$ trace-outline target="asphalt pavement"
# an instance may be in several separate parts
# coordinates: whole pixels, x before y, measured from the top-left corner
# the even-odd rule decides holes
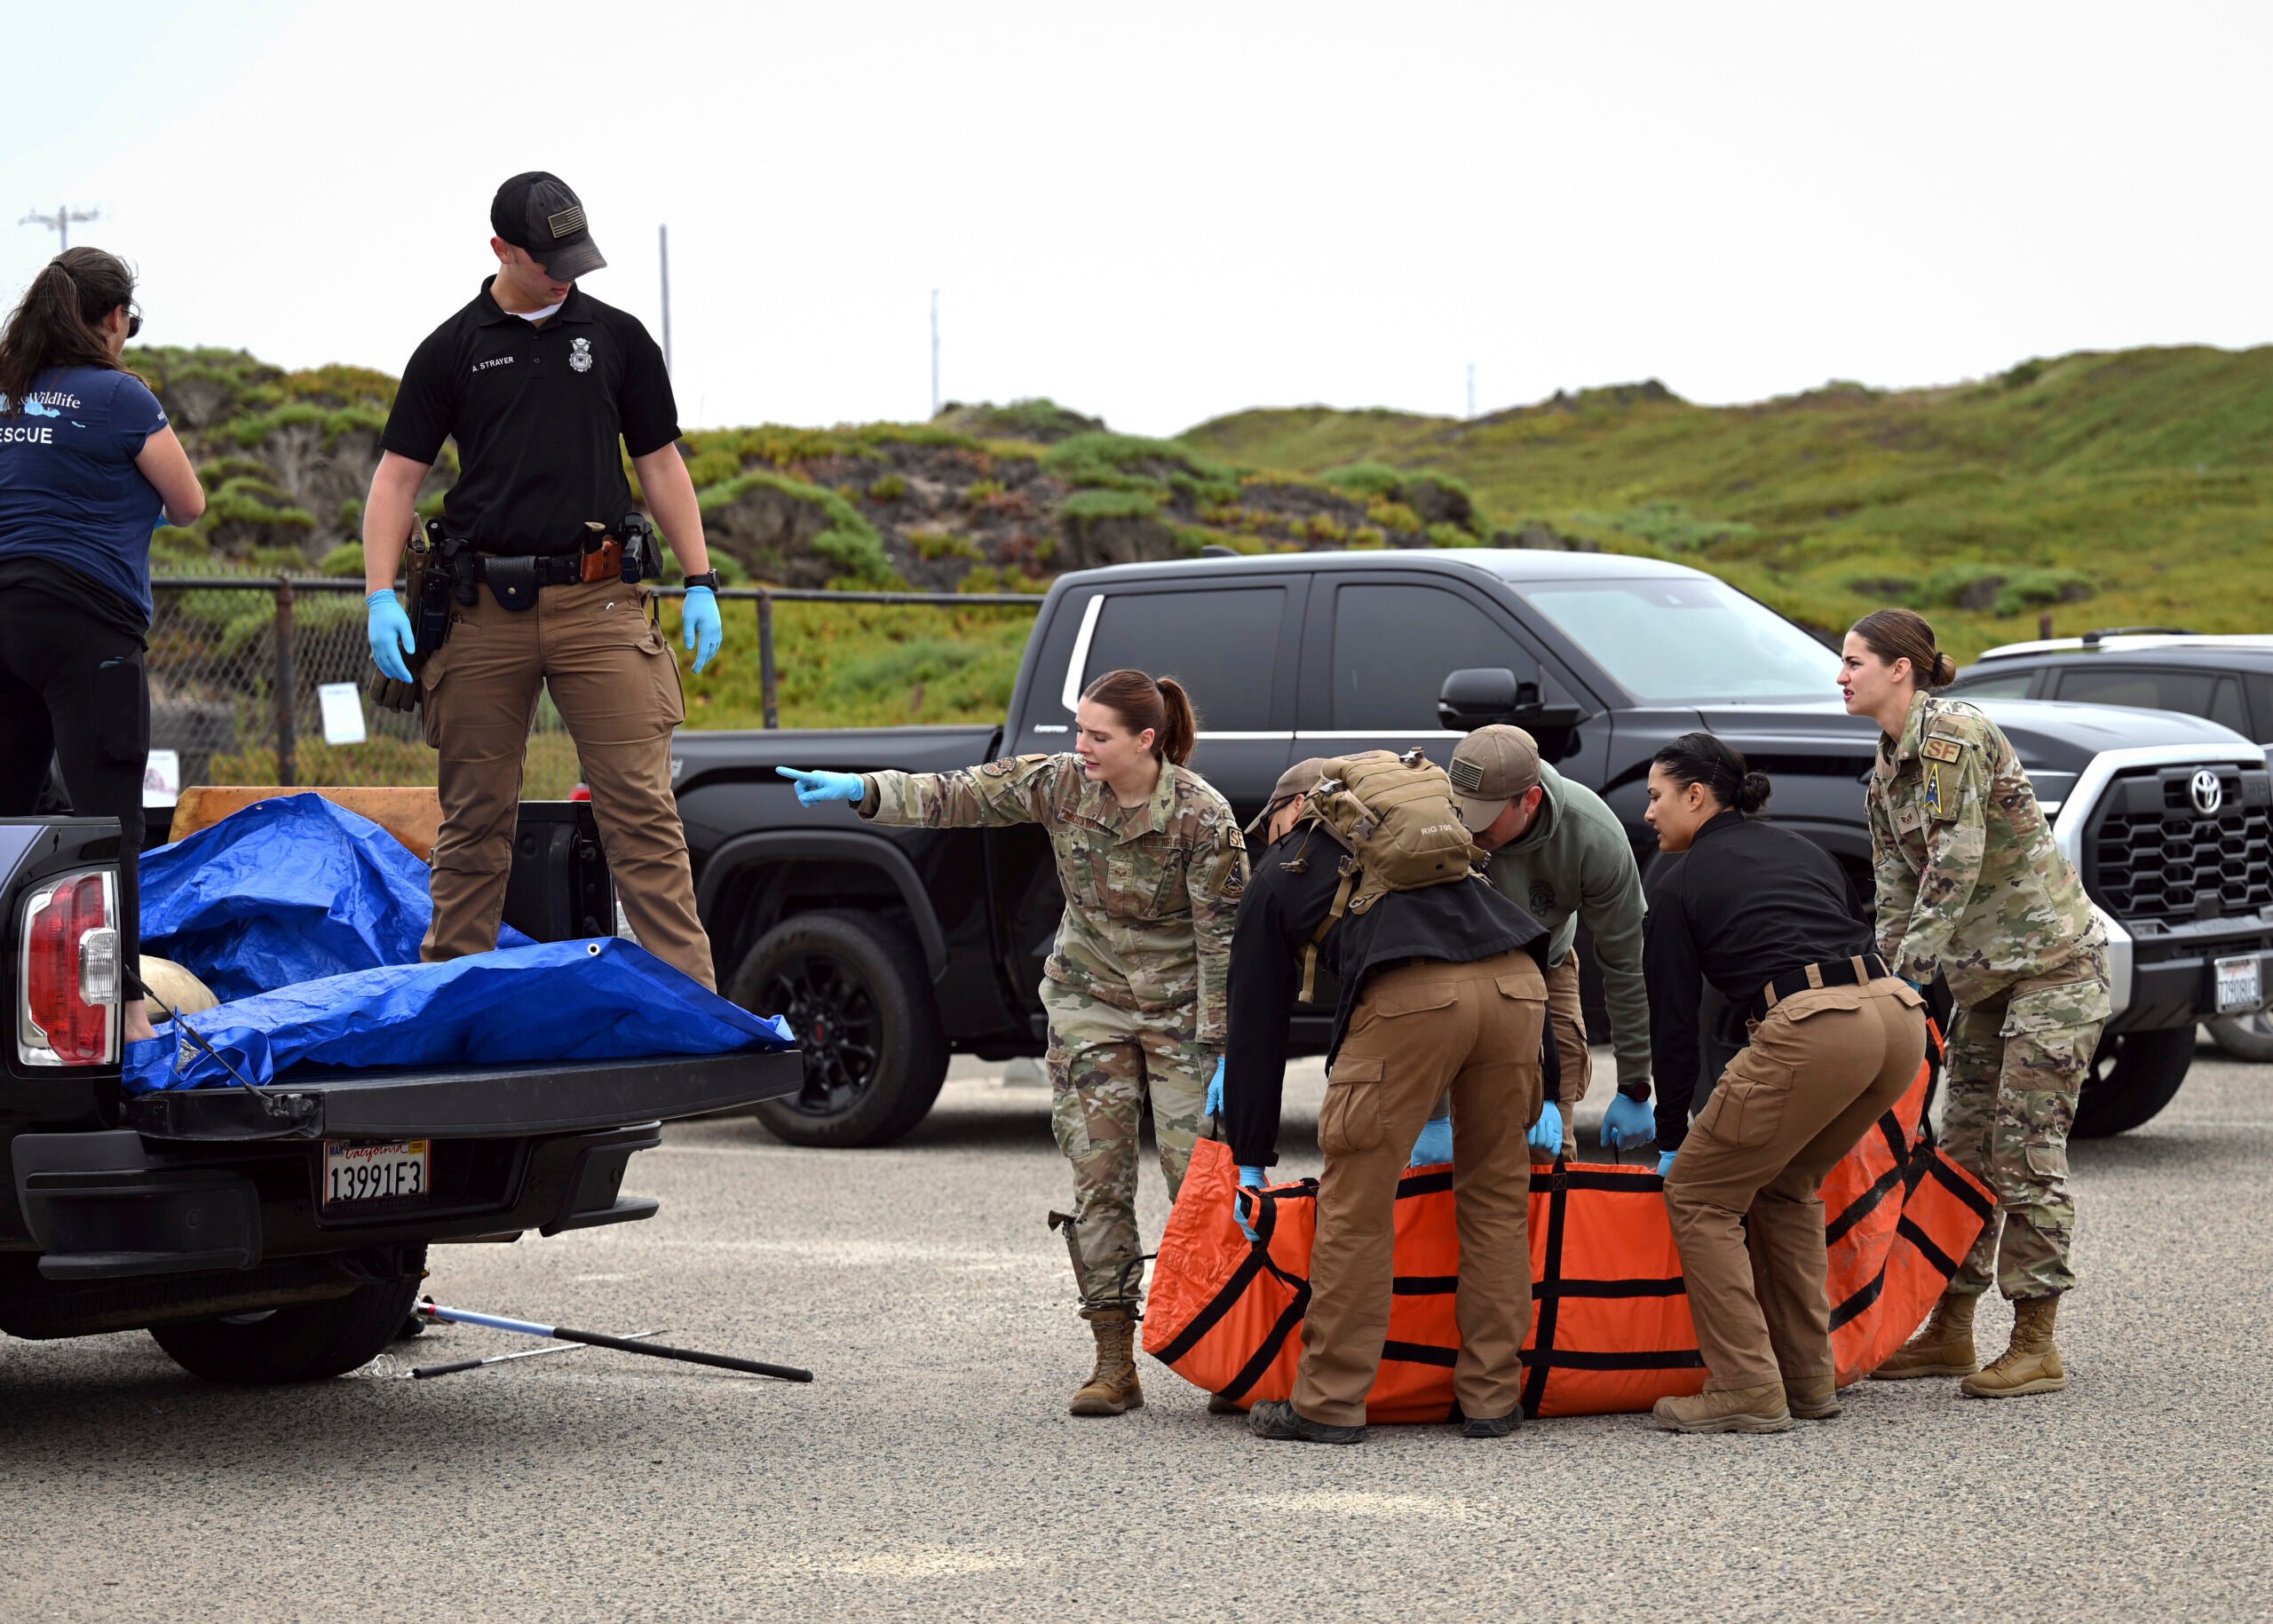
[[[961,1062],[933,1117],[895,1148],[825,1153],[780,1146],[747,1118],[685,1124],[634,1162],[626,1187],[663,1198],[656,1220],[505,1247],[438,1248],[431,1287],[443,1302],[603,1331],[668,1327],[669,1341],[815,1369],[803,1387],[587,1351],[428,1382],[406,1380],[409,1366],[531,1345],[470,1327],[436,1329],[345,1380],[294,1390],[228,1389],[185,1376],[141,1334],[0,1348],[0,1617],[12,1620],[993,1619],[2239,1619],[2273,1616],[2273,1548],[2268,1538],[2273,1071],[2203,1056],[2175,1105],[2142,1131],[2073,1146],[2082,1285],[2063,1309],[2065,1395],[1971,1402],[1941,1382],[1858,1386],[1842,1418],[1771,1438],[1675,1438],[1632,1415],[1530,1423],[1505,1442],[1466,1442],[1446,1428],[1378,1428],[1356,1449],[1259,1443],[1165,1367],[1144,1361],[1147,1407],[1118,1421],[1067,1416],[1089,1347],[1045,1212],[1068,1197],[1041,1089]],[[1312,1141],[1320,1083],[1313,1065],[1292,1089],[1284,1145]],[[1144,1189],[1146,1232],[1156,1237],[1166,1200],[1154,1168]],[[1989,1307],[1984,1340],[2000,1349],[2008,1312]]]

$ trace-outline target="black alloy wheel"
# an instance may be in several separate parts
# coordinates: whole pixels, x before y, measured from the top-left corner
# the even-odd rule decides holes
[[[734,1002],[760,1014],[786,1016],[806,1061],[800,1091],[757,1105],[755,1114],[774,1136],[796,1145],[837,1147],[883,1145],[904,1136],[928,1113],[944,1081],[948,1053],[922,955],[903,931],[885,917],[843,909],[793,915],[755,944],[725,989]]]

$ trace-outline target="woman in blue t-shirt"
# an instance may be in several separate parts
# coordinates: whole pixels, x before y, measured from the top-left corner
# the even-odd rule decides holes
[[[123,829],[118,926],[127,963],[139,963],[138,856],[143,834],[142,792],[149,741],[148,692],[143,656],[151,612],[149,535],[159,524],[189,525],[204,511],[204,493],[154,394],[120,362],[124,345],[139,329],[132,275],[115,256],[84,246],[66,250],[40,271],[0,332],[0,817],[30,814],[54,759],[78,815],[117,818]],[[123,1010],[125,1042],[152,1034],[146,1008],[138,998]]]

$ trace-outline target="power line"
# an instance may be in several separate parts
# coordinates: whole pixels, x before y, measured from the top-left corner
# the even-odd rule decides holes
[[[33,210],[17,223],[20,225],[40,224],[58,232],[61,239],[59,252],[68,249],[68,226],[74,223],[91,222],[101,218],[100,209],[79,210],[64,205],[50,215]]]

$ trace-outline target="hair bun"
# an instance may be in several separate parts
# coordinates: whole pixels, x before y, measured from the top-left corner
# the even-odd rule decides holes
[[[1738,810],[1747,815],[1756,812],[1765,806],[1772,792],[1772,785],[1769,776],[1755,770],[1745,772],[1738,787],[1736,801]]]
[[[1930,685],[1936,688],[1947,685],[1954,681],[1958,674],[1957,666],[1947,654],[1937,654]]]

